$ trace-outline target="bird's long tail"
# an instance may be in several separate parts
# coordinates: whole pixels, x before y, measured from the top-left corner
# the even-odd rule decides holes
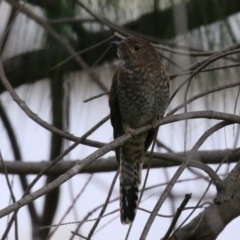
[[[140,139],[138,139],[138,143],[129,142],[125,145],[120,147],[120,210],[121,220],[122,224],[131,224],[135,217],[137,209],[138,201],[138,188],[141,182],[142,167],[143,163],[144,153],[144,142],[139,142]]]

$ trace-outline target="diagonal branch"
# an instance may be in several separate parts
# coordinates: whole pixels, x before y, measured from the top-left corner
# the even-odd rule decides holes
[[[91,154],[79,163],[74,166],[74,167],[70,169],[64,174],[60,176],[56,179],[50,183],[41,188],[30,195],[28,195],[21,199],[15,203],[10,205],[4,209],[0,210],[0,217],[2,217],[16,210],[38,198],[44,195],[65,182],[77,174],[84,168],[95,161],[106,153],[112,150],[121,145],[132,137],[130,133],[126,133],[128,134],[125,134],[113,141],[108,144],[104,145],[103,147],[96,151]],[[137,134],[138,134],[147,130],[151,128],[151,124],[150,124],[135,130]],[[221,123],[216,125],[217,126],[227,125],[231,123]],[[190,152],[190,154],[188,158],[187,164],[189,163],[192,157]],[[157,121],[157,125],[161,125],[160,124],[164,119]],[[186,162],[184,162],[182,167],[184,170],[186,163]]]
[[[78,55],[77,56],[75,51],[69,43],[62,38],[62,36],[57,33],[45,20],[34,13],[24,6],[18,2],[13,0],[6,0],[11,6],[21,10],[21,12],[25,14],[27,16],[32,19],[44,28],[48,33],[51,36],[72,56],[74,56],[74,58],[78,65],[82,68],[89,71],[89,67],[85,61]],[[100,80],[95,73],[90,73],[91,78],[96,82],[103,91],[107,91],[108,89]]]
[[[203,134],[193,147],[189,153],[185,162],[184,161],[175,173],[159,199],[154,208],[151,215],[150,215],[148,220],[143,230],[140,238],[141,240],[145,240],[153,222],[163,203],[167,197],[169,193],[180,176],[188,165],[195,154],[204,141],[211,135],[218,130],[230,124],[231,123],[225,122],[220,122],[212,127]]]
[[[203,212],[198,215],[187,224],[181,228],[173,235],[168,240],[176,240],[174,239],[183,240],[191,240],[189,239],[200,240],[202,239],[207,240],[215,240],[219,234],[226,226],[229,223],[236,217],[240,216],[240,200],[239,202],[240,194],[240,190],[239,186],[240,182],[240,177],[236,178],[236,172],[239,177],[240,175],[240,160],[235,166],[233,170],[229,174],[229,176],[224,180],[225,186],[236,188],[235,189],[234,193],[230,199],[222,204],[218,205],[213,204],[207,207]],[[235,183],[232,182],[232,177],[235,178]],[[228,197],[228,192],[226,192],[226,197]]]

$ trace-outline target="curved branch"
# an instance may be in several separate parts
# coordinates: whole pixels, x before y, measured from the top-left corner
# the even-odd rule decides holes
[[[8,117],[0,101],[0,116],[5,128],[7,133],[10,140],[10,141],[14,156],[15,159],[14,160],[18,163],[22,163],[22,158],[21,153],[17,139],[15,133]],[[33,225],[37,225],[39,222],[39,218],[35,207],[33,203],[28,204],[28,208],[31,218]],[[28,186],[28,184],[26,176],[22,175],[20,175],[20,181],[23,191],[25,191]],[[4,167],[1,163],[1,167],[4,174]]]
[[[230,124],[231,123],[225,122],[220,122],[209,129],[203,134],[195,144],[189,153],[187,157],[186,161],[184,161],[175,173],[159,199],[156,204],[153,210],[151,215],[149,217],[140,237],[141,240],[145,240],[153,222],[163,203],[176,182],[185,169],[189,164],[191,160],[196,153],[199,148],[208,137],[218,130]]]
[[[225,181],[225,186],[231,187],[235,188],[234,193],[230,199],[222,204],[218,205],[213,204],[209,206],[201,213],[193,219],[186,225],[181,228],[173,235],[168,240],[176,240],[174,239],[183,240],[192,240],[190,239],[199,240],[203,239],[206,240],[215,240],[221,231],[225,228],[227,224],[240,215],[240,200],[239,202],[240,194],[240,187],[239,189],[240,179],[235,177],[235,182],[232,182],[233,175],[240,175],[240,160],[234,168],[229,174],[229,175]],[[228,197],[227,192],[226,193],[226,197]],[[237,188],[234,187],[238,186]],[[231,182],[231,184],[228,183]]]

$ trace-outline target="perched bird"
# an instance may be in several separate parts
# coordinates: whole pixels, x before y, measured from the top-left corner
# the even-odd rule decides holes
[[[134,134],[133,138],[126,142],[116,150],[116,156],[120,165],[120,212],[122,224],[131,224],[135,217],[137,208],[138,194],[138,188],[141,181],[141,175],[144,158],[145,153],[152,142],[156,131],[156,120],[163,117],[169,102],[169,79],[161,62],[160,61],[158,53],[148,41],[137,37],[129,37],[122,41],[114,41],[110,44],[117,46],[117,54],[123,62],[117,69],[113,77],[110,93],[109,102],[111,119],[111,123],[113,127],[114,139],[128,132]],[[137,135],[134,129],[150,123],[154,128],[146,132]]]

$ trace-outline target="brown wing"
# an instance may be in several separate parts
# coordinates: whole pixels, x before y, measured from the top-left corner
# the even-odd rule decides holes
[[[145,143],[145,150],[146,152],[153,141],[156,133],[157,133],[159,127],[157,127],[157,128],[149,130],[147,133],[147,137]]]
[[[117,89],[117,80],[119,69],[119,67],[115,72],[112,80],[112,84],[110,89],[109,102],[110,112],[110,116],[111,124],[113,128],[113,132],[114,138],[115,139],[122,135],[123,133],[121,118],[121,116],[118,102]],[[119,148],[116,148],[115,151],[118,162],[119,162]]]

